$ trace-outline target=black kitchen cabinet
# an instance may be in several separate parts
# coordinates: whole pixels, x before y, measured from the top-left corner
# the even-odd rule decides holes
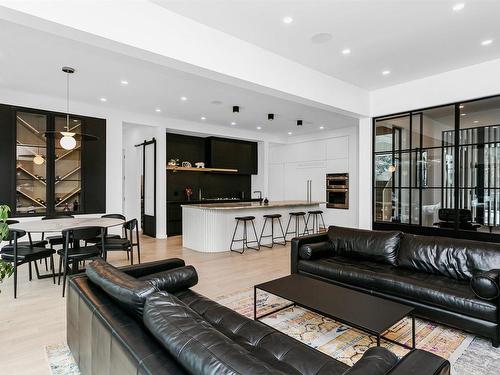
[[[258,174],[258,164],[257,143],[253,142],[238,140],[215,137],[210,137],[206,139],[207,143],[206,148],[207,162],[209,167],[214,168],[238,169],[238,174],[247,175]]]

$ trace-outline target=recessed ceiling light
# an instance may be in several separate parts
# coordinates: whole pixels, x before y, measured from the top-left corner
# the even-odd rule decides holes
[[[323,44],[328,42],[332,40],[333,38],[332,34],[328,33],[319,33],[314,35],[310,38],[310,39],[312,43],[317,44]]]
[[[467,114],[466,113],[462,113],[461,116],[466,116]]]
[[[218,100],[214,100],[210,102],[211,104],[216,105],[221,105],[222,103],[222,101]]]
[[[125,86],[129,84],[130,83],[126,80],[122,80],[120,81],[121,85]]]
[[[479,121],[478,120],[474,120],[473,123],[479,123]]]
[[[351,50],[347,48],[345,49],[343,49],[342,52],[343,55],[349,55],[351,52]]]
[[[481,42],[482,47],[483,46],[486,46],[492,44],[493,40],[489,39],[487,40],[485,40]]]
[[[156,108],[155,111],[155,112],[160,113],[161,111],[161,109],[160,108]]]
[[[286,133],[289,135],[290,135],[294,134],[291,132]]]
[[[263,128],[261,126],[257,126],[256,128],[257,130],[261,130]]]
[[[460,105],[459,108],[462,109],[464,108],[464,105]]]
[[[382,70],[382,75],[384,75],[385,76],[390,74],[391,73],[390,70],[384,70],[383,72]]]
[[[322,130],[324,129],[324,126],[320,126],[319,129]]]
[[[202,116],[201,119],[202,120],[206,120],[206,117]]]
[[[183,96],[181,96],[180,99],[182,101],[187,101],[187,97]]]
[[[231,122],[232,127],[233,126],[236,125],[236,122]]]
[[[293,18],[289,16],[287,16],[283,18],[283,23],[287,24],[291,24],[293,22]]]
[[[455,4],[452,8],[452,10],[456,12],[460,11],[464,9],[465,5],[464,3],[459,3]]]
[[[101,102],[105,102],[108,100],[104,97],[101,97],[100,100]]]

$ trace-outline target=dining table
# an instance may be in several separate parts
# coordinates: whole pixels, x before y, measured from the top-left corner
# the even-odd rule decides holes
[[[20,230],[24,231],[30,235],[36,233],[59,233],[69,229],[75,229],[87,227],[100,227],[106,229],[123,225],[125,221],[117,218],[102,218],[80,217],[74,218],[60,218],[45,220],[35,220],[25,221],[9,225],[10,229]],[[71,274],[72,273],[78,273],[78,262],[74,262]],[[51,275],[37,275],[41,279],[51,277]],[[79,244],[73,244],[73,246],[79,246]]]

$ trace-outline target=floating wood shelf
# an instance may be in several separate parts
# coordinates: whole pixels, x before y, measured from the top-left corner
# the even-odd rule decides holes
[[[17,192],[34,203],[41,207],[46,208],[46,206],[38,201],[37,200],[26,193],[20,190],[21,189],[16,189]]]
[[[33,174],[22,167],[18,166],[17,169],[23,172],[28,175],[36,181],[37,181],[43,184],[44,185],[46,185],[46,182],[43,180],[34,175]]]
[[[213,168],[205,168],[187,167],[183,167],[167,166],[167,170],[170,170],[174,172],[180,171],[199,172],[204,172],[225,173],[237,173],[238,171],[237,169],[233,169]]]
[[[69,177],[81,169],[81,167],[79,166],[77,167],[71,171],[67,173],[61,177],[54,183],[57,184],[64,181]]]
[[[68,155],[69,155],[75,151],[79,150],[81,146],[79,145],[75,147],[75,148],[64,153],[55,160],[56,162],[62,159]]]
[[[65,196],[57,203],[56,203],[55,207],[59,207],[60,206],[70,198],[81,191],[81,187],[77,188],[71,192],[69,193]]]

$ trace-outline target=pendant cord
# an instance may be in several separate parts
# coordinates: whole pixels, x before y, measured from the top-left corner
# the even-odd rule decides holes
[[[67,74],[67,100],[66,113],[67,111],[66,118],[66,122],[67,132],[71,131],[70,130],[69,123],[69,89],[70,91],[69,82],[69,73],[65,73]]]

